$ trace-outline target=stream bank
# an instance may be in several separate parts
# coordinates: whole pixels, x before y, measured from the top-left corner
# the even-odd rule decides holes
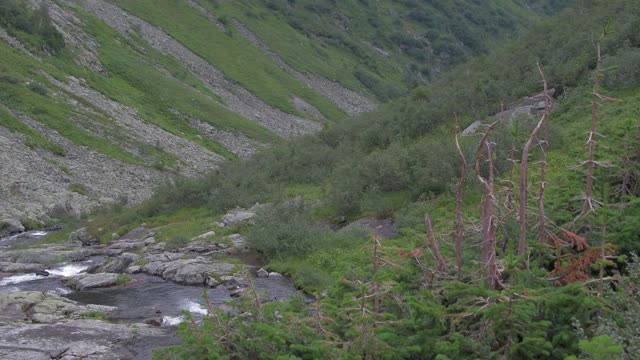
[[[247,249],[243,238],[236,234],[225,244],[217,244],[203,237],[182,248],[167,250],[165,244],[154,240],[152,229],[138,228],[106,245],[82,241],[82,234],[75,234],[64,244],[33,245],[46,236],[46,232],[28,232],[0,239],[0,359],[73,359],[80,357],[87,359],[149,359],[153,348],[179,343],[180,339],[176,333],[176,325],[185,319],[184,312],[188,310],[197,320],[208,314],[203,299],[204,293],[210,303],[226,311],[234,312],[232,300],[241,295],[250,282],[258,290],[265,293],[264,300],[286,300],[291,294],[298,293],[290,279],[276,274],[266,277],[252,276],[258,268],[252,264],[246,264],[243,260],[256,258]]]

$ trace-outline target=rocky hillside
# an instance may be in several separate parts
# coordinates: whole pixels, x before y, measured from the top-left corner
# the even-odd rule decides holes
[[[394,0],[377,3],[347,1],[330,9],[331,1],[307,2],[218,1],[34,0],[7,0],[0,4],[0,169],[0,217],[43,222],[85,211],[96,205],[117,202],[136,203],[149,196],[155,186],[178,175],[195,176],[216,168],[221,162],[250,157],[257,149],[289,137],[317,131],[328,122],[336,122],[374,109],[377,103],[405,93],[407,77],[426,82],[431,75],[473,53],[482,52],[490,43],[530,25],[561,1],[502,1],[500,5],[476,6],[474,2],[460,0],[443,5]]]

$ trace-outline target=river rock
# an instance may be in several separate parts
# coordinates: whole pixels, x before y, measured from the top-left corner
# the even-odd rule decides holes
[[[4,262],[0,262],[0,272],[9,273],[33,273],[44,270],[45,266],[41,264],[35,263],[20,263]]]
[[[263,268],[261,268],[256,272],[256,276],[259,278],[265,278],[269,277],[269,272]]]
[[[248,245],[247,240],[245,237],[240,234],[235,233],[237,234],[232,234],[225,237],[225,239],[231,242],[235,248],[242,250],[244,250],[248,249]]]
[[[98,265],[89,269],[87,269],[87,273],[124,273],[130,265],[139,258],[139,255],[131,253],[125,253],[115,258],[110,258]]]
[[[232,226],[252,220],[256,215],[257,211],[258,211],[267,205],[256,204],[249,209],[236,208],[230,211],[222,217],[221,222],[226,226]]]
[[[208,277],[206,281],[207,286],[212,287],[212,288],[216,287],[221,284],[220,283],[215,277]]]
[[[159,327],[162,325],[163,321],[162,317],[159,317],[155,316],[157,317],[152,317],[144,319],[143,322],[143,323],[158,327]]]
[[[117,308],[113,307],[100,305],[83,305],[60,296],[42,292],[12,292],[12,293],[0,293],[0,323],[6,323],[27,320],[38,323],[54,323],[63,319],[77,319],[81,318],[83,314],[91,312],[99,312],[108,315]]]
[[[195,241],[206,240],[215,237],[216,234],[215,231],[209,231],[205,233],[204,233],[193,238],[191,241]]]
[[[184,249],[188,251],[200,253],[216,251],[220,250],[222,247],[219,246],[219,244],[212,243],[207,241],[197,241],[191,243]]]
[[[68,281],[68,285],[72,288],[79,291],[90,288],[108,287],[116,284],[117,280],[120,275],[115,273],[97,273],[95,274],[82,274],[71,277]]]
[[[166,261],[151,261],[142,266],[142,271],[148,274],[153,275],[160,276],[164,279],[183,284],[192,285],[204,285],[210,277],[229,275],[237,265],[226,263],[216,263],[203,258],[197,258],[195,259],[178,259]],[[155,259],[154,255],[146,258],[147,261]]]
[[[269,272],[268,277],[273,278],[278,278],[283,277],[283,275],[277,272]]]
[[[144,226],[140,226],[130,231],[121,237],[122,240],[130,240],[137,239],[141,238],[148,233],[149,229],[148,228]]]
[[[3,324],[0,328],[0,358],[10,360],[48,360],[55,359],[70,360],[74,359],[113,360],[121,360],[141,358],[139,344],[147,344],[151,343],[162,345],[167,343],[167,334],[165,329],[144,324],[114,324],[98,320],[88,319],[81,320],[67,320],[63,323],[49,324]]]
[[[131,265],[133,266],[129,266],[126,270],[126,273],[131,274],[136,274],[141,272],[142,270],[142,266],[138,265]]]
[[[99,239],[88,232],[87,228],[83,227],[73,232],[69,235],[69,242],[78,242],[85,246],[90,246],[99,244]]]
[[[20,233],[25,231],[24,227],[20,221],[13,219],[2,219],[0,222],[0,237]]]
[[[68,261],[80,261],[94,255],[110,255],[104,249],[92,248],[91,247],[79,249],[62,246],[53,245],[36,248],[9,250],[0,252],[0,262],[42,264],[46,265]]]

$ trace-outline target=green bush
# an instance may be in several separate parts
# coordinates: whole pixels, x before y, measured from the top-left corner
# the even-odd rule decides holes
[[[27,88],[32,91],[38,94],[45,96],[48,94],[48,89],[42,84],[36,81],[31,81],[27,84]]]
[[[63,49],[65,45],[63,36],[53,25],[49,14],[49,10],[46,4],[42,3],[39,8],[35,10],[31,10],[24,0],[3,0],[0,4],[0,24],[11,33],[18,36],[23,41],[41,51],[48,53],[54,54]]]
[[[174,250],[179,249],[185,247],[189,244],[189,240],[190,239],[185,236],[181,235],[176,235],[172,237],[166,242],[166,248],[169,250]]]

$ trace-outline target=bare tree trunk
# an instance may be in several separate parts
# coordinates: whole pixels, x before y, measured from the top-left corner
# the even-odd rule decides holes
[[[519,181],[520,193],[520,199],[519,216],[518,218],[520,231],[519,232],[519,239],[517,251],[518,256],[526,253],[526,221],[527,211],[528,189],[528,170],[529,152],[535,138],[536,139],[543,124],[545,123],[547,115],[546,109],[545,112],[537,124],[523,148],[520,166],[520,177]],[[543,74],[543,80],[546,89],[546,80]]]
[[[428,233],[429,239],[429,244],[430,248],[434,255],[438,263],[438,268],[441,273],[448,274],[448,268],[443,256],[442,255],[434,234],[430,217],[428,213],[427,213],[424,220],[426,229]]]
[[[455,119],[455,143],[461,163],[461,174],[456,193],[456,212],[457,226],[454,245],[456,254],[456,261],[458,277],[459,281],[462,277],[462,267],[463,263],[462,252],[462,248],[464,233],[464,224],[462,208],[463,208],[463,193],[466,176],[467,164],[464,154],[461,149],[458,138],[459,127],[457,114],[454,113]]]
[[[542,152],[540,174],[540,186],[537,199],[538,203],[539,217],[538,242],[542,244],[546,243],[546,217],[543,199],[544,201],[545,186],[547,159],[546,153],[548,145],[549,133],[549,120],[551,109],[551,99],[548,93],[548,84],[545,75],[538,63],[538,69],[542,78],[544,90],[545,107],[543,117],[543,122],[544,132],[543,137],[539,142]]]
[[[601,53],[601,43],[604,39],[607,33],[606,28],[605,30],[596,42],[597,60],[596,64],[594,88],[592,95],[592,103],[591,126],[587,143],[588,147],[587,173],[586,182],[585,198],[581,215],[585,215],[594,210],[593,189],[595,162],[595,151],[597,131],[597,119],[599,91],[602,60]]]
[[[494,176],[491,146],[487,140],[489,134],[499,121],[494,121],[489,127],[481,139],[477,150],[475,166],[475,172],[478,179],[485,189],[485,195],[482,206],[482,231],[481,258],[484,266],[487,272],[487,281],[489,289],[496,289],[501,286],[500,281],[500,275],[497,267],[496,250],[496,227],[493,214],[493,208],[495,199],[494,194]],[[489,164],[489,175],[486,180],[480,173],[480,162],[483,157],[485,147],[487,152],[487,160]]]

